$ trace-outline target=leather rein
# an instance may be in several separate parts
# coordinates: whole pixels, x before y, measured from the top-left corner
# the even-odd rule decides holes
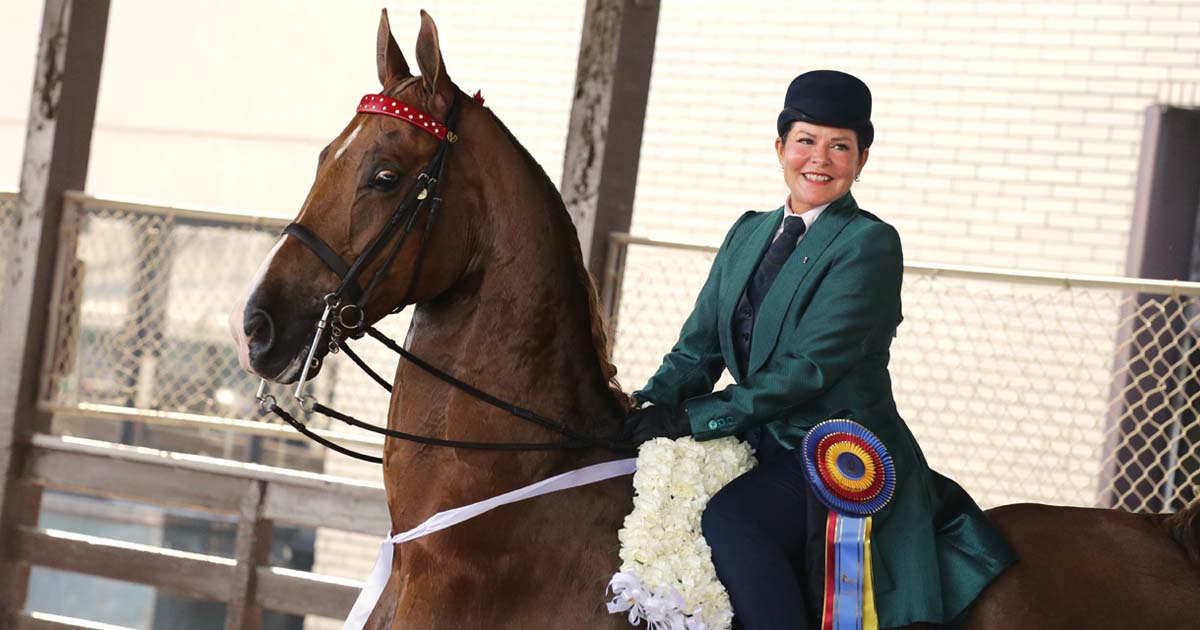
[[[417,108],[384,95],[366,95],[360,102],[357,112],[386,115],[407,121],[439,138],[438,148],[419,174],[388,221],[362,253],[350,265],[315,232],[297,222],[288,224],[280,235],[295,237],[325,263],[341,280],[336,290],[324,296],[324,310],[316,325],[315,334],[293,395],[302,410],[308,413],[316,412],[356,427],[388,437],[434,446],[469,449],[507,451],[533,451],[600,448],[617,451],[634,450],[637,446],[589,435],[527,409],[507,402],[459,379],[419,358],[373,327],[365,325],[365,306],[381,284],[423,213],[425,222],[413,271],[400,304],[407,304],[423,262],[428,239],[443,201],[437,192],[444,173],[450,148],[459,138],[452,130],[461,109],[457,90],[444,126]],[[390,429],[359,420],[322,404],[313,396],[304,392],[310,371],[321,364],[316,352],[323,342],[332,354],[342,351],[374,380],[390,393],[393,387],[347,346],[348,338],[357,339],[369,335],[420,369],[477,399],[521,419],[554,431],[567,439],[548,442],[480,442],[453,440],[418,435]],[[330,449],[351,457],[373,463],[382,463],[382,459],[346,448],[317,434],[278,405],[274,397],[266,392],[267,381],[262,379],[256,395],[261,409],[272,412],[305,436]],[[367,267],[384,253],[386,248],[386,257],[363,290],[358,279]]]

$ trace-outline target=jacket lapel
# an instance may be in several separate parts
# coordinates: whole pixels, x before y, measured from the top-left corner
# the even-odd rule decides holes
[[[729,371],[738,382],[745,376],[739,373],[731,338],[733,313],[757,264],[763,253],[770,243],[779,225],[784,210],[782,206],[771,212],[739,243],[731,248],[728,266],[720,285],[718,324],[721,349]]]
[[[756,317],[747,372],[753,373],[763,365],[777,342],[784,316],[799,287],[829,245],[845,227],[859,210],[852,196],[848,193],[828,207],[811,227],[787,261],[764,298]]]

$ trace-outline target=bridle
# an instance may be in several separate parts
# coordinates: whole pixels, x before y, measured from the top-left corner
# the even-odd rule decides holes
[[[372,327],[365,325],[365,307],[380,286],[423,213],[425,220],[412,273],[400,304],[407,304],[421,268],[428,240],[443,201],[438,192],[451,148],[459,139],[452,129],[457,122],[460,109],[459,93],[456,89],[445,126],[418,108],[383,94],[368,94],[361,98],[358,113],[384,115],[406,121],[435,136],[439,141],[436,151],[420,172],[389,219],[359,256],[349,265],[322,237],[296,221],[284,227],[281,236],[295,237],[325,263],[341,280],[336,290],[324,296],[324,307],[293,395],[303,411],[320,413],[354,426],[390,437],[435,446],[489,450],[523,451],[594,448],[627,451],[637,446],[591,436],[529,410],[506,402],[452,376],[414,355]],[[309,374],[320,362],[316,355],[322,343],[327,344],[329,353],[335,354],[342,350],[375,381],[390,392],[392,387],[355,354],[347,344],[348,338],[358,339],[365,335],[371,336],[417,367],[480,400],[520,418],[556,432],[567,438],[560,441],[531,443],[458,441],[411,434],[380,427],[354,418],[319,403],[315,397],[304,392]],[[273,396],[266,392],[267,381],[262,379],[256,395],[262,410],[274,413],[305,436],[337,452],[369,462],[381,463],[381,458],[359,453],[332,442],[313,432],[279,406]],[[382,255],[386,255],[364,290],[359,283],[360,275]],[[475,100],[483,101],[477,92]]]
[[[427,210],[427,224],[422,234],[414,270],[401,303],[407,302],[420,271],[428,236],[436,219],[442,200],[436,193],[444,172],[450,147],[457,142],[458,136],[417,108],[387,96],[368,94],[359,101],[358,112],[393,116],[407,121],[439,138],[439,144],[434,154],[422,169],[387,222],[363,252],[349,266],[323,239],[303,225],[293,221],[283,229],[282,234],[294,236],[316,254],[341,280],[336,290],[324,296],[325,310],[317,325],[317,332],[302,371],[295,396],[298,400],[304,398],[303,389],[325,329],[329,326],[330,350],[335,352],[348,334],[361,338],[365,315],[365,306],[378,288],[410,235],[422,210]],[[383,253],[384,249],[400,230],[404,230],[364,290],[360,289],[359,278],[367,267]],[[457,92],[450,109],[448,122],[453,124],[459,112]]]

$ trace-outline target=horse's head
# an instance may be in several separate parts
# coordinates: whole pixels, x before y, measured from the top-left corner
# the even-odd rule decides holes
[[[297,217],[266,258],[256,276],[231,313],[230,323],[243,367],[267,379],[287,384],[298,379],[326,306],[337,298],[338,310],[357,303],[363,308],[346,311],[352,325],[359,319],[370,325],[402,305],[431,300],[446,292],[467,270],[475,250],[469,216],[479,207],[477,187],[444,162],[461,149],[452,148],[458,121],[478,107],[452,84],[444,68],[435,23],[424,13],[415,51],[421,76],[414,78],[391,33],[385,9],[380,22],[377,44],[377,71],[383,89],[379,96],[365,96],[357,113],[341,133],[321,152],[315,181]],[[442,197],[453,212],[436,211]],[[327,352],[326,343],[318,343],[317,358]],[[440,179],[450,180],[432,185],[424,176]]]

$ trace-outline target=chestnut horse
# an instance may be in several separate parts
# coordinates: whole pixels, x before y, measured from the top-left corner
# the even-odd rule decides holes
[[[570,423],[573,429],[596,436],[614,435],[628,406],[607,356],[594,288],[583,265],[576,233],[559,194],[544,172],[490,111],[458,90],[445,71],[434,22],[424,12],[415,52],[421,76],[414,77],[393,39],[385,11],[379,27],[377,68],[383,94],[412,105],[457,131],[437,193],[445,201],[437,222],[416,221],[414,238],[400,245],[390,268],[378,257],[363,277],[383,268],[383,282],[364,310],[370,323],[407,303],[417,305],[406,345],[418,357],[507,401]],[[465,629],[620,628],[629,624],[604,608],[606,582],[618,567],[616,530],[631,507],[631,483],[625,477],[508,506],[396,548],[389,581],[366,626],[373,628]],[[990,511],[1021,559],[984,592],[962,626],[974,630],[1199,628],[1200,574],[1196,567],[1199,504],[1168,519],[1103,510],[1015,504]],[[391,117],[359,113],[321,154],[316,180],[296,220],[348,262],[364,252],[440,147],[439,140],[416,126]],[[388,439],[382,464],[393,532],[406,531],[438,512],[488,498],[562,472],[615,457],[600,450],[501,452],[432,447]],[[339,287],[339,277],[301,239],[284,237],[278,242],[230,319],[245,368],[282,384],[298,380],[325,297]],[[454,440],[545,442],[560,437],[485,404],[404,361],[397,369],[388,418],[390,429]]]

